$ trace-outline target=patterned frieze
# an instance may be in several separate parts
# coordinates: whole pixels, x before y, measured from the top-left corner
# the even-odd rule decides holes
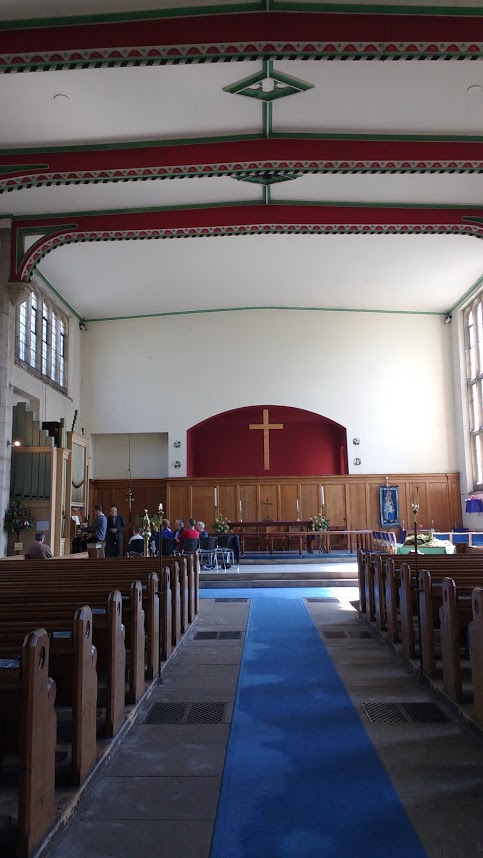
[[[231,235],[246,236],[264,234],[408,234],[467,235],[479,238],[483,237],[483,208],[469,208],[365,206],[361,207],[326,205],[270,205],[228,206],[204,208],[85,215],[63,218],[16,219],[13,224],[12,261],[12,280],[28,281],[42,258],[56,247],[72,243],[96,241],[137,240],[212,237]],[[30,246],[26,246],[25,239],[30,235],[41,236]]]
[[[300,9],[295,16],[292,11],[273,11],[202,15],[165,19],[123,20],[107,25],[94,17],[88,22],[72,26],[60,21],[58,26],[6,29],[0,32],[0,73],[110,66],[133,66],[174,63],[214,62],[247,59],[365,59],[369,60],[478,59],[483,55],[483,20],[482,16],[387,14],[355,12],[350,15]]]

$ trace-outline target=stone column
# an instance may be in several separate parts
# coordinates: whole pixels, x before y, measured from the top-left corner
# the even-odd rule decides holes
[[[10,271],[11,223],[6,220],[0,220],[0,557],[6,554],[8,535],[3,526],[3,518],[9,503],[11,448],[6,442],[11,441],[12,423],[12,399],[15,341],[15,312],[17,304],[26,298],[29,291],[26,283],[10,283]]]

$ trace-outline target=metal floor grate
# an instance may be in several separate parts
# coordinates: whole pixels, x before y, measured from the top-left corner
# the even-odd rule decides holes
[[[223,723],[227,704],[224,702],[188,702],[178,703],[165,702],[161,703],[156,703],[151,706],[144,720],[143,724],[178,724],[212,724]]]
[[[306,601],[308,602],[321,603],[337,603],[341,601],[338,598],[334,597],[306,597]]]
[[[361,704],[363,712],[371,723],[437,723],[448,722],[449,720],[445,713],[435,704],[431,702],[407,702],[401,703],[387,702],[377,703],[371,702]]]
[[[240,640],[242,635],[242,631],[200,631],[195,634],[193,638],[195,640]]]
[[[247,598],[217,598],[213,601],[217,602],[226,603],[246,603],[250,600]]]
[[[359,630],[350,631],[339,629],[327,629],[322,631],[323,636],[328,640],[351,639],[371,639],[373,637],[369,631]]]

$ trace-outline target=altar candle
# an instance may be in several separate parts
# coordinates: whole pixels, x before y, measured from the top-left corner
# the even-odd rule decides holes
[[[242,501],[240,498],[239,505],[239,510],[241,514],[242,512]]]
[[[320,489],[320,496],[321,506],[324,506],[325,501],[324,488],[321,484]]]
[[[216,486],[214,489],[214,506],[217,507],[218,505],[218,492]]]
[[[298,497],[296,501],[296,507],[298,513],[299,511],[299,502]]]

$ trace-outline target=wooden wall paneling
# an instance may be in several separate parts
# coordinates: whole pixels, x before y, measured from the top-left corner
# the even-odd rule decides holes
[[[239,484],[239,495],[242,501],[242,512],[244,521],[250,521],[259,520],[259,509],[258,505],[259,487],[257,484]]]
[[[366,523],[367,519],[366,510],[366,485],[364,481],[359,483],[346,483],[348,494],[348,522],[350,522],[350,529],[361,530],[366,529]]]
[[[337,526],[341,528],[346,528],[347,518],[346,501],[345,482],[339,483],[325,483],[325,499],[326,515],[328,518],[331,526]]]
[[[190,486],[185,483],[179,485],[175,485],[170,481],[166,494],[167,498],[167,517],[173,526],[176,519],[180,518],[186,523],[191,514],[190,499]]]
[[[278,484],[267,484],[260,487],[260,511],[259,520],[271,519],[272,520],[279,520],[278,497]]]
[[[211,526],[214,521],[215,511],[214,501],[215,499],[215,487],[211,485],[200,485],[194,484],[191,488],[191,511],[190,516],[196,520],[203,520],[208,526],[207,530],[211,529]],[[223,506],[221,505],[220,490],[216,487],[219,511],[221,514],[226,515]],[[185,525],[188,520],[185,519]]]
[[[449,475],[448,482],[449,506],[449,525],[452,529],[455,526],[462,527],[462,497],[460,487],[459,478],[454,475]]]
[[[301,508],[300,513],[300,519],[307,520],[320,513],[320,483],[302,483],[300,487],[300,504]]]
[[[234,482],[229,484],[221,484],[218,489],[219,499],[219,512],[224,515],[231,521],[235,521],[239,520],[239,507],[237,486]],[[213,519],[204,519],[206,523],[212,523]],[[210,526],[206,528],[210,531]]]
[[[299,485],[295,483],[287,484],[280,483],[278,487],[279,501],[279,508],[280,520],[294,520],[307,515],[304,511],[304,506]],[[297,499],[299,503],[300,512],[297,514]],[[273,518],[272,514],[269,513],[270,517]]]
[[[433,525],[436,530],[441,530],[446,531],[449,527],[449,514],[448,491],[448,483],[446,479],[439,482],[434,482],[428,483],[428,504],[429,526]]]
[[[418,527],[426,529],[430,527],[431,521],[428,510],[428,498],[427,483],[423,477],[421,480],[408,481],[408,496],[409,514],[408,529],[413,529],[413,515],[411,511],[411,505],[413,501],[419,503]]]

